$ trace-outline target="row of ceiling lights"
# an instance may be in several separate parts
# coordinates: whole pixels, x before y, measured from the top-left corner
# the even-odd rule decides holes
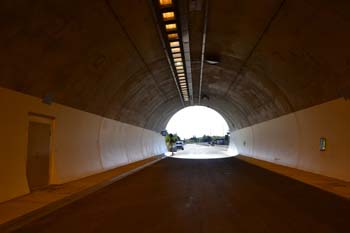
[[[165,41],[168,43],[170,50],[172,58],[172,62],[176,70],[176,76],[184,101],[189,102],[189,93],[187,80],[186,75],[182,50],[181,45],[181,39],[179,35],[179,26],[176,19],[175,7],[173,1],[174,0],[159,0],[159,3],[161,11],[161,17],[164,24],[164,28],[166,36],[167,37]]]

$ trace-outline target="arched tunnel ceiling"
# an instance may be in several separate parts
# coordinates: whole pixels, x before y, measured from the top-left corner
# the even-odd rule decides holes
[[[183,107],[165,55],[153,16],[150,1],[110,0],[52,0],[24,1],[4,0],[0,2],[1,25],[0,86],[42,98],[49,95],[56,102],[103,116],[157,131],[162,130],[172,115]],[[349,97],[350,77],[350,2],[338,0],[210,0],[209,4],[206,49],[206,56],[219,58],[220,63],[216,65],[204,64],[202,88],[202,94],[208,96],[200,103],[218,111],[225,117],[232,129],[238,129],[308,107],[341,97]],[[205,0],[192,0],[187,2],[191,51],[194,104],[199,102],[199,79]]]

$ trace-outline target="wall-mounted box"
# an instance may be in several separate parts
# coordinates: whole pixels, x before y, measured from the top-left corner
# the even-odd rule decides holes
[[[327,147],[327,142],[326,138],[322,137],[320,139],[320,151],[326,151]]]

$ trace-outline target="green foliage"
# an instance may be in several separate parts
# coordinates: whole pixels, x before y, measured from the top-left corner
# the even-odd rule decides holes
[[[170,150],[171,152],[171,149],[176,141],[181,140],[179,136],[176,134],[167,134],[165,138],[166,144],[169,152]]]
[[[200,142],[204,142],[208,143],[212,142],[213,138],[211,136],[203,135],[204,136],[200,138]]]
[[[194,136],[189,139],[185,139],[185,142],[188,143],[201,143],[199,142],[206,143],[216,143],[217,140],[222,140],[224,141],[224,145],[228,145],[229,143],[229,133],[228,133],[224,136],[215,136],[203,135],[203,136],[198,138]]]
[[[176,134],[167,134],[165,138],[167,144],[168,143],[174,143],[179,140],[181,140],[179,136]]]

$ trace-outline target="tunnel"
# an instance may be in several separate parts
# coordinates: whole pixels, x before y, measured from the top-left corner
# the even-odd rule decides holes
[[[247,160],[256,160],[319,176],[342,183],[334,189],[347,189],[347,200],[326,196],[327,209],[318,211],[332,210],[332,200],[342,208],[339,213],[349,210],[350,154],[349,140],[350,136],[350,2],[339,0],[183,0],[51,0],[3,0],[0,4],[0,65],[0,214],[9,213],[18,207],[8,207],[10,202],[35,193],[43,187],[57,187],[159,156],[167,151],[162,133],[173,114],[186,107],[198,105],[212,108],[223,116],[230,128],[230,149],[234,149]],[[187,166],[203,166],[210,170],[216,163],[224,167],[231,162],[185,161],[174,161],[174,168],[168,168],[185,184],[186,180],[180,170]],[[325,232],[346,232],[342,227],[347,217],[343,216],[339,221],[322,228]],[[171,157],[154,164],[165,163],[171,165]],[[240,161],[237,169],[246,166]],[[338,231],[329,226],[338,225]],[[132,174],[130,183],[137,178]],[[226,232],[214,230],[210,232]]]

